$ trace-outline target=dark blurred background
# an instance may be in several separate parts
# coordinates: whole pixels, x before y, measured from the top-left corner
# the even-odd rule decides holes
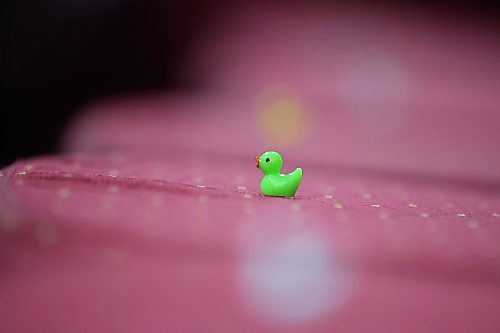
[[[210,23],[211,14],[226,6],[237,6],[232,2],[214,2],[159,0],[4,0],[1,5],[0,24],[0,86],[1,92],[0,167],[24,157],[52,152],[57,149],[59,136],[66,123],[79,108],[94,100],[115,95],[169,89],[196,89],[196,82],[185,81],[179,73],[183,65],[183,60],[192,40]],[[437,1],[393,3],[386,1],[368,3],[372,6],[402,7],[406,10],[428,11],[445,19],[481,21],[498,28],[500,4],[490,1]],[[355,5],[364,6],[366,2],[359,2]],[[284,7],[290,2],[280,1]]]

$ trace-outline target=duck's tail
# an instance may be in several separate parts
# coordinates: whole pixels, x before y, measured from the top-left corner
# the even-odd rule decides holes
[[[302,178],[303,172],[301,168],[297,168],[296,170],[292,172],[292,178],[296,184],[297,188],[298,187],[300,183]]]
[[[302,177],[303,173],[301,168],[298,168],[290,174],[292,180],[292,184],[293,184],[291,188],[291,196],[294,196],[301,182]]]
[[[303,173],[302,169],[300,168],[296,168],[296,169],[292,174],[299,179],[299,181],[301,180]]]

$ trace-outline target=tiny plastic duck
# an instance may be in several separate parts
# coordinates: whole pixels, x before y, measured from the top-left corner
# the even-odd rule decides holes
[[[293,172],[289,174],[280,174],[282,168],[283,162],[282,158],[279,153],[273,151],[269,151],[259,156],[255,157],[257,164],[257,168],[261,169],[264,174],[264,176],[261,181],[261,190],[262,194],[267,196],[290,197],[294,196],[298,188],[302,178],[302,169],[298,168]]]

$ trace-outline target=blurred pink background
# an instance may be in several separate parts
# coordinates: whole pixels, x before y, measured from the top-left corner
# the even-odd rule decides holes
[[[497,32],[474,20],[462,22],[418,12],[358,6],[289,4],[285,6],[260,4],[218,11],[193,45],[181,71],[185,77],[198,82],[201,89],[120,96],[95,102],[83,109],[68,128],[62,140],[64,153],[22,160],[1,171],[0,216],[0,322],[5,332],[41,331],[46,332],[257,332],[497,332],[500,328],[500,160],[498,145],[500,141],[500,46]],[[302,166],[305,176],[295,199],[270,198],[259,195],[260,171],[255,169],[252,157],[272,148],[283,153],[286,173]]]

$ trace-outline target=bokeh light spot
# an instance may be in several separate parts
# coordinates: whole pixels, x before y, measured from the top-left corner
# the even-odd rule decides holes
[[[309,133],[310,123],[307,112],[301,104],[296,98],[288,97],[270,99],[263,103],[259,111],[259,124],[262,131],[268,144],[280,146],[288,146],[302,142],[306,138]]]

